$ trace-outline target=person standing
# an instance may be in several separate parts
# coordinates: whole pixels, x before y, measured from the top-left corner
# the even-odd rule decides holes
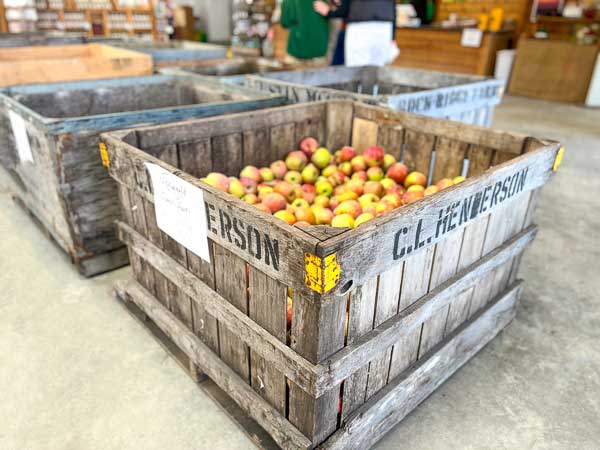
[[[314,11],[312,3],[312,0],[283,0],[281,7],[281,13],[280,22],[281,26],[289,30],[289,34],[287,46],[287,56],[285,62],[292,65],[307,67],[318,67],[327,65],[326,55],[328,50],[329,30],[329,25],[328,20]]]
[[[395,27],[396,15],[395,0],[343,0],[337,8],[332,8],[330,4],[323,1],[319,0],[313,2],[314,10],[326,18],[345,18],[347,22],[345,38],[345,65],[350,67],[371,65],[382,66],[393,61],[399,53],[395,40]]]

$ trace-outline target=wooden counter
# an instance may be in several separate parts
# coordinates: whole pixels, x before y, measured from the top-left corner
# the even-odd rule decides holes
[[[397,29],[396,40],[401,51],[400,55],[394,62],[395,66],[409,67],[460,73],[483,75],[493,75],[496,55],[496,51],[508,48],[512,32],[485,32],[479,48],[465,47],[461,46],[461,40],[462,30],[452,29],[442,29],[431,27],[423,27],[421,28],[403,28]]]

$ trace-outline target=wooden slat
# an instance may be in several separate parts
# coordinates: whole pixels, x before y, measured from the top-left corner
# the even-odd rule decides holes
[[[378,277],[374,277],[362,286],[360,286],[349,295],[348,328],[346,343],[351,345],[362,336],[373,329],[373,316],[376,304]],[[344,382],[342,412],[342,418],[346,417],[366,401],[366,389],[369,371],[369,364],[363,366],[347,378]]]
[[[235,372],[203,343],[172,314],[158,302],[143,287],[131,281],[118,285],[117,289],[125,294],[128,298],[136,303],[144,313],[148,315],[173,342],[195,362],[200,366],[203,372],[207,375],[267,431],[280,446],[287,449],[307,449],[311,447],[310,441],[297,429],[293,426],[274,408],[253,391],[249,385],[243,382]]]
[[[220,172],[232,176],[238,176],[242,168],[242,161],[243,157],[242,148],[242,137],[240,133],[235,133],[226,135],[213,137],[211,140],[212,170],[216,172]]]
[[[287,288],[281,283],[250,267],[249,272],[249,317],[271,334],[285,344],[287,327],[286,313],[287,301]],[[281,413],[285,415],[286,403],[286,380],[284,375],[258,354],[251,349],[250,354],[250,361],[251,383],[254,389],[266,400]]]
[[[197,303],[201,304],[219,323],[219,328],[225,327],[234,332],[242,340],[250,344],[254,351],[308,392],[319,394],[325,390],[316,390],[317,378],[317,371],[314,365],[267,332],[228,301],[179,264],[173,264],[172,259],[163,251],[149,242],[130,227],[124,224],[119,224],[119,236],[127,245],[178,286]]]
[[[458,140],[451,140],[442,136],[437,139],[435,150],[435,163],[432,178],[432,184],[443,178],[453,178],[462,174],[463,165],[466,154],[469,145]]]
[[[178,144],[179,154],[180,169],[193,176],[199,178],[204,177],[213,170],[210,139],[202,139],[192,142],[185,142]]]
[[[256,129],[243,132],[243,162],[242,166],[252,165],[257,167],[268,166],[272,163],[270,147],[270,132],[266,129]]]
[[[388,153],[395,157],[397,161],[400,161],[402,156],[402,149],[404,141],[404,130],[400,125],[390,126],[381,125],[379,128],[378,139],[377,145],[381,147]]]
[[[435,143],[435,135],[415,131],[411,129],[407,129],[405,132],[405,142],[404,163],[412,170],[418,171],[428,176],[433,148]]]
[[[467,155],[469,162],[469,166],[467,174],[468,177],[473,177],[478,176],[482,174],[491,167],[491,159],[494,151],[492,148],[474,145],[471,145],[468,150]]]
[[[456,275],[421,297],[406,309],[374,330],[365,334],[351,344],[347,346],[322,363],[325,370],[325,374],[321,382],[328,386],[342,381],[376,355],[395,343],[401,338],[410,334],[416,329],[420,330],[422,323],[436,311],[450,304],[455,299],[457,295],[475,285],[481,278],[523,251],[526,246],[534,240],[536,233],[535,227],[528,228],[470,266],[461,271]],[[412,280],[409,271],[410,259],[405,262],[404,280]],[[421,284],[426,292],[428,282],[424,280]],[[420,276],[428,280],[428,276]]]
[[[358,118],[354,118],[352,128],[352,145],[359,154],[363,152],[366,148],[377,144],[378,130],[378,125],[376,122]]]
[[[496,299],[489,307],[456,331],[417,364],[384,389],[350,417],[336,433],[320,447],[324,449],[360,449],[369,448],[444,382],[510,323],[515,314],[515,305],[521,293],[521,284],[516,284]]]
[[[290,152],[298,149],[299,142],[296,142],[295,135],[295,123],[287,123],[270,127],[270,137],[271,161],[285,159],[285,156]]]
[[[214,252],[215,291],[228,301],[244,314],[248,315],[247,290],[246,264],[243,260],[219,245],[214,245]],[[235,333],[224,327],[219,327],[219,345],[221,358],[244,380],[249,381],[249,347]]]
[[[352,102],[328,102],[326,106],[326,131],[325,143],[328,149],[338,149],[351,143],[352,121],[354,110]]]
[[[300,355],[314,363],[319,363],[344,346],[346,310],[346,303],[343,299],[325,304],[315,302],[294,293],[293,298],[293,312],[291,334],[291,347]],[[340,398],[340,387],[336,385],[317,398],[307,393],[291,381],[289,395],[289,421],[300,429],[315,445],[321,442],[337,428],[337,416]]]

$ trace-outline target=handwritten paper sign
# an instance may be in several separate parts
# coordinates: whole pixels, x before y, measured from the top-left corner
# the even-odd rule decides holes
[[[476,28],[466,28],[462,30],[461,41],[461,46],[467,47],[480,48],[483,36],[483,30]]]
[[[9,115],[17,150],[21,162],[34,162],[24,120],[20,115],[9,109]]]
[[[205,205],[202,190],[172,174],[159,166],[151,163],[146,163],[152,182],[154,197],[157,224],[159,228],[176,241],[201,258],[210,263],[210,255],[207,236],[207,225]]]

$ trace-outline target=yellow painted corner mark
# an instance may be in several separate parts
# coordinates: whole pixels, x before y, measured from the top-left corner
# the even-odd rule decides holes
[[[233,58],[234,55],[232,50],[230,49],[229,49],[226,54],[226,57],[230,59]]]
[[[556,156],[553,168],[553,170],[555,173],[558,169],[562,161],[565,149],[563,148],[565,147],[561,147],[558,152]]]
[[[103,166],[107,168],[110,167],[110,159],[108,153],[107,148],[105,144],[101,142],[99,145],[100,153]]]
[[[339,282],[341,268],[337,261],[337,257],[336,253],[326,256],[323,267],[323,260],[319,257],[309,253],[305,253],[305,283],[310,289],[318,293],[322,294],[327,292],[334,288]]]

